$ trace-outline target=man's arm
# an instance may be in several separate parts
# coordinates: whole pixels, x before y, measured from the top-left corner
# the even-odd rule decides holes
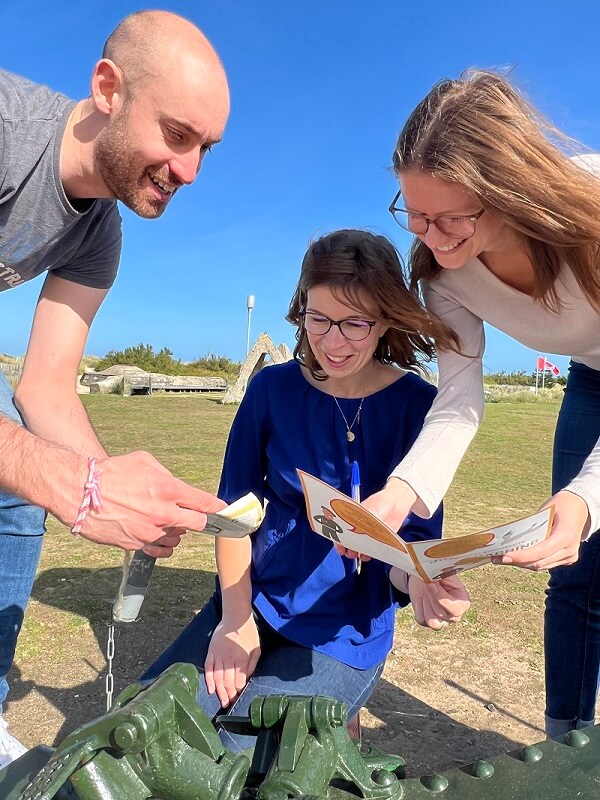
[[[50,275],[46,279],[36,310],[22,376],[15,394],[15,402],[29,430],[44,440],[65,446],[84,456],[106,456],[105,452],[98,440],[76,391],[76,381],[79,367],[92,321],[108,290],[90,288]]]
[[[16,404],[35,435],[0,416],[0,487],[47,509],[68,526],[72,526],[81,502],[88,471],[87,456],[98,456],[102,508],[87,515],[81,534],[90,540],[129,549],[138,549],[156,541],[175,527],[201,531],[206,523],[206,512],[217,511],[225,505],[222,501],[177,479],[150,454],[139,452],[113,458],[106,458],[76,393],[75,380],[90,324],[106,292],[81,286],[50,275],[43,289],[35,316],[22,379],[16,394]],[[172,543],[144,547],[150,556],[167,555]]]
[[[87,455],[105,457],[105,451],[99,443],[76,392],[75,380],[91,322],[107,291],[89,288],[49,275],[46,280],[37,306],[21,380],[15,394],[15,403],[31,434],[6,419],[0,417],[0,484],[15,494],[50,510],[69,525],[72,521],[80,504],[87,472]],[[52,442],[64,447],[51,447]]]
[[[60,519],[68,525],[74,521],[87,471],[86,459],[77,454],[39,439],[9,419],[0,414],[0,486],[11,493],[50,510]]]

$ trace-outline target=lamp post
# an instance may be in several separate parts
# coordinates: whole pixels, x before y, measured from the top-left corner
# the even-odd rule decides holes
[[[254,307],[255,303],[255,296],[251,294],[247,296],[247,314],[248,312],[247,321],[247,336],[246,353],[247,357],[249,352],[250,346],[250,328],[251,312]]]

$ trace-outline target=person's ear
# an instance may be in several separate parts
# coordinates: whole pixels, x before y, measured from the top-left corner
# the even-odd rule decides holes
[[[91,85],[91,95],[97,110],[102,114],[109,115],[117,111],[124,102],[124,83],[122,70],[110,59],[101,59],[95,66],[92,74]]]

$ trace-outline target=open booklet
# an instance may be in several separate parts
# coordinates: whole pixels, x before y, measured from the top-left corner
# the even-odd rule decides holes
[[[309,522],[313,531],[349,549],[399,567],[414,576],[420,577],[426,582],[435,581],[490,562],[492,557],[503,555],[512,551],[527,548],[545,539],[551,530],[554,511],[553,506],[518,520],[479,532],[456,537],[405,543],[401,536],[386,526],[380,519],[339,491],[304,471],[297,469],[303,488]]]

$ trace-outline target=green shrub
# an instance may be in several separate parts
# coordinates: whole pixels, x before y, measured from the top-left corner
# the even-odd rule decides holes
[[[234,382],[238,375],[241,366],[240,362],[235,362],[227,356],[219,356],[215,354],[207,354],[190,363],[185,363],[178,359],[174,359],[172,351],[168,348],[164,347],[156,354],[151,344],[141,344],[121,350],[111,350],[103,357],[97,360],[94,367],[99,372],[117,364],[136,366],[148,372],[168,375],[221,377]]]

